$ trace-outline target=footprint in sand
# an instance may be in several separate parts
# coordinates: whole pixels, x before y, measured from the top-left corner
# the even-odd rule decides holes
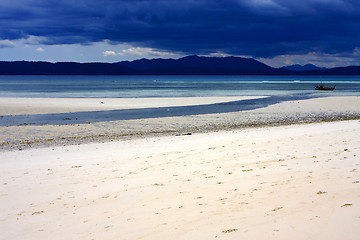
[[[45,212],[43,211],[38,211],[31,214],[34,215],[43,214]]]
[[[223,230],[222,233],[229,233],[234,232],[239,230],[237,229],[226,229],[228,230]]]
[[[81,168],[83,166],[71,166],[71,168]]]
[[[272,210],[270,210],[274,212],[280,210],[284,207],[279,207],[275,208]]]
[[[21,216],[27,212],[23,211],[21,212],[20,212],[16,215]]]
[[[349,203],[348,203],[346,204],[344,204],[340,207],[349,207],[353,205]]]
[[[325,194],[328,192],[324,192],[320,190],[317,192],[318,195]]]

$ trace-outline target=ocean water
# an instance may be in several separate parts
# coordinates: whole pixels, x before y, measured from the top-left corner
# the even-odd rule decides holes
[[[165,97],[191,97],[214,96],[261,96],[265,95],[269,96],[300,95],[317,97],[325,95],[329,96],[350,95],[360,95],[360,76],[331,76],[327,77],[311,76],[0,76],[0,97],[55,97],[64,98],[68,97],[81,98],[89,97],[94,98]],[[322,80],[323,85],[336,86],[336,91],[327,92],[314,90],[315,85],[319,84]]]

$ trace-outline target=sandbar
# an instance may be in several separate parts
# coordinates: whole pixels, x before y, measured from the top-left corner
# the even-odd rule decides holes
[[[10,97],[0,97],[0,115],[12,115],[35,114],[64,113],[70,112],[91,111],[111,110],[122,109],[152,108],[161,107],[185,106],[217,103],[249,99],[261,98],[264,96],[238,96],[230,97],[224,96],[226,97],[194,97],[152,98],[34,98],[24,97],[20,98]]]
[[[167,135],[179,135],[192,133],[239,129],[248,127],[278,125],[360,119],[360,96],[325,97],[274,102],[267,104],[268,99],[264,96],[240,96],[238,97],[220,97],[210,98],[206,97],[186,98],[159,98],[107,99],[103,105],[100,99],[60,99],[20,98],[16,99],[0,98],[1,111],[3,115],[0,115],[0,150],[21,149],[45,146],[114,141],[140,137]]]

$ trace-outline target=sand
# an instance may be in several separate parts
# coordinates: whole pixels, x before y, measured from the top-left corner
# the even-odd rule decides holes
[[[105,143],[99,143],[4,152],[0,153],[0,213],[0,239],[169,239],[357,239],[360,234],[360,120],[259,128],[196,134],[185,136],[169,136]]]
[[[287,124],[342,120],[360,119],[360,96],[325,97],[303,100],[284,101],[266,106],[266,104],[260,104],[264,97],[239,96],[241,97],[197,98],[182,98],[120,99],[114,100],[113,104],[106,109],[98,109],[103,105],[107,105],[107,100],[102,105],[99,99],[44,99],[40,105],[41,99],[19,98],[13,103],[7,98],[0,98],[1,113],[0,118],[0,151],[12,149],[24,149],[42,146],[63,145],[96,142],[114,141],[138,137],[168,135],[179,135],[198,132],[210,132],[222,130],[229,130],[252,126],[287,125]],[[122,115],[118,111],[130,110],[144,112],[140,117],[132,119],[126,119],[126,113]],[[56,125],[47,124],[47,117],[52,118],[53,114],[48,113],[58,114]],[[41,114],[39,115],[21,115],[21,119],[14,124],[12,119],[18,117],[20,113],[25,114]],[[162,109],[158,117],[153,117],[153,111],[157,111]],[[175,114],[172,116],[160,116],[165,113]],[[237,100],[239,104],[225,104]],[[48,110],[52,105],[57,106],[52,111]],[[42,121],[37,120],[37,116],[44,117]],[[5,108],[7,100],[10,106]],[[103,114],[97,119],[97,114]],[[174,106],[184,106],[179,108]],[[10,123],[9,127],[5,123]],[[121,120],[116,119],[125,117]],[[76,110],[80,112],[72,112]]]
[[[261,98],[264,96],[235,96],[233,97],[188,97],[166,98],[15,98],[11,97],[7,98],[0,98],[0,115],[42,114],[51,113],[64,113],[69,112],[92,111],[123,109],[129,109],[162,107],[185,106],[208,104],[240,100]]]
[[[84,124],[68,124],[66,119],[59,125],[47,124],[0,126],[0,240],[15,239],[102,239],[255,239],[358,239],[360,231],[360,99],[357,95],[281,102],[267,106],[257,106],[258,97],[247,98],[254,108],[240,111],[141,119],[101,121]],[[54,99],[43,106],[37,105],[41,99],[18,99],[19,105],[1,109],[5,119],[8,115],[50,113],[51,105],[57,103],[59,107],[53,109],[53,113],[102,110],[165,107],[184,105],[190,106],[240,100],[232,98],[216,99],[188,98],[182,103],[181,99],[130,99],[114,100],[114,106],[100,110],[107,103],[95,105],[100,99],[89,99],[80,103],[73,99]],[[22,106],[27,101],[29,108]]]

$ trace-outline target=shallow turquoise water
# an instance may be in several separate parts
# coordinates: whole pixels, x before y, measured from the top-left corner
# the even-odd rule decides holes
[[[89,97],[101,98],[112,97],[118,98],[131,97],[185,97],[208,96],[232,96],[255,95],[267,95],[271,96],[278,95],[322,95],[360,95],[360,76],[333,76],[320,78],[319,76],[0,76],[0,97],[74,97],[78,98]],[[321,92],[313,90],[315,86],[321,82],[331,86],[336,85],[336,91],[330,92]]]

